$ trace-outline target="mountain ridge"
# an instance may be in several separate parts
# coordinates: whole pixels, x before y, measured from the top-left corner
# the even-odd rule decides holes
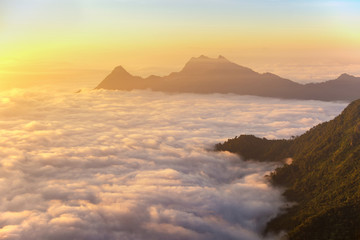
[[[215,151],[228,151],[239,154],[245,159],[253,159],[263,161],[279,161],[289,158],[293,159],[292,164],[283,166],[277,169],[271,175],[272,183],[286,188],[284,195],[288,200],[297,204],[287,209],[268,223],[266,232],[279,232],[283,230],[287,231],[289,240],[317,239],[322,240],[335,239],[342,240],[360,239],[360,99],[349,104],[340,115],[330,121],[319,124],[300,136],[289,139],[269,140],[249,135],[242,135],[215,145]]]
[[[217,58],[210,58],[202,55],[199,57],[190,59],[179,72],[174,72],[162,77],[153,75],[145,78],[134,76],[129,73],[121,66],[116,67],[95,89],[121,90],[146,89],[152,89],[153,91],[199,93],[232,93],[242,95],[250,95],[290,99],[324,100],[325,101],[351,101],[360,98],[360,77],[356,77],[345,73],[335,79],[319,83],[301,84],[291,80],[284,78],[272,73],[259,73],[249,68],[237,64],[230,61],[221,55]]]

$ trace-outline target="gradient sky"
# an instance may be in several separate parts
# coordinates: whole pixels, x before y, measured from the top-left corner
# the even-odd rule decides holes
[[[203,54],[214,58],[220,54],[239,64],[250,67],[259,72],[269,71],[284,77],[299,81],[316,81],[334,78],[344,72],[360,76],[360,1],[298,0],[254,0],[250,1],[236,0],[6,0],[0,0],[0,88],[30,85],[45,82],[65,82],[71,85],[86,85],[90,87],[99,82],[117,65],[121,65],[134,74],[144,76],[154,74],[165,75],[173,71],[179,71],[189,58]]]

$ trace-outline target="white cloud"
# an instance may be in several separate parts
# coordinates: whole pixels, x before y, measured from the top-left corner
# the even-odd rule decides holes
[[[318,122],[328,120],[344,109],[345,103],[329,103],[314,101],[294,101],[232,95],[165,94],[146,91],[123,92],[117,91],[84,91],[78,94],[56,93],[38,90],[26,90],[1,93],[6,100],[0,102],[0,239],[56,240],[71,239],[207,239],[260,239],[259,233],[269,219],[277,214],[284,203],[279,189],[275,189],[266,182],[264,175],[275,168],[274,163],[245,162],[233,154],[207,151],[217,142],[245,133],[261,136],[283,138],[299,134]]]

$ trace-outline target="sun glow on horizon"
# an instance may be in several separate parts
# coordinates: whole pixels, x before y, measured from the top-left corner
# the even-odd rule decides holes
[[[360,34],[357,29],[360,24],[360,3],[356,1],[281,1],[257,0],[252,2],[227,0],[171,1],[159,0],[141,1],[109,0],[103,1],[95,0],[91,1],[77,0],[73,1],[15,0],[2,0],[0,4],[0,52],[0,73],[1,87],[15,82],[30,84],[37,81],[59,80],[73,82],[77,79],[99,81],[115,66],[122,65],[135,75],[165,75],[178,70],[191,56],[207,55],[211,56],[224,55],[236,63],[250,67],[259,72],[269,71],[288,78],[301,81],[330,79],[344,72],[360,76]]]
[[[284,239],[316,228],[320,232],[309,231],[310,239],[325,231],[330,237],[348,236],[352,227],[356,235],[356,198],[350,198],[356,186],[355,161],[360,148],[359,100],[347,105],[360,95],[360,0],[100,0],[0,0],[0,240],[36,240],[101,239],[172,240],[176,239],[209,240],[227,239],[266,240]],[[336,176],[353,168],[345,182]],[[325,230],[317,227],[325,217],[330,217]],[[289,80],[305,83],[334,80],[326,83],[301,85]],[[322,200],[331,198],[335,201],[324,204]],[[340,216],[340,224],[334,221]],[[348,216],[349,209],[355,213]]]

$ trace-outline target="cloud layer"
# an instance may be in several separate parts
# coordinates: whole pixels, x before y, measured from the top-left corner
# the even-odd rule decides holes
[[[52,93],[41,90],[2,92],[0,107],[0,239],[56,240],[75,239],[97,240],[102,239],[142,240],[181,239],[207,240],[218,239],[240,239],[253,240],[262,238],[259,234],[267,221],[278,213],[284,203],[279,189],[272,188],[263,176],[275,168],[275,164],[267,163],[245,162],[235,155],[227,153],[215,153],[208,150],[216,143],[243,133],[249,133],[272,138],[278,137],[283,138],[299,134],[321,121],[329,120],[343,109],[345,104],[314,101],[293,101],[231,95],[164,94],[147,91],[120,92],[116,91],[84,91],[78,94]]]

